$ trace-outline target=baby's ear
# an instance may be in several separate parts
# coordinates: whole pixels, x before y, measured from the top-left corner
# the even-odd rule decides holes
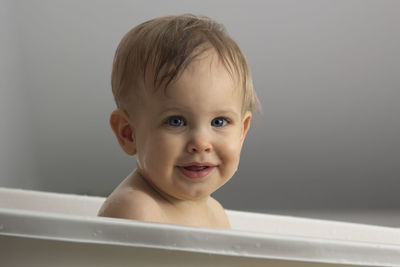
[[[249,130],[252,117],[252,113],[250,111],[246,111],[244,114],[242,123],[243,123],[242,133],[241,140],[241,144],[243,144],[245,138],[248,131]]]
[[[113,131],[121,147],[127,154],[132,156],[136,154],[136,144],[135,139],[134,128],[127,115],[124,111],[120,109],[116,109],[111,113],[110,120],[110,124]]]

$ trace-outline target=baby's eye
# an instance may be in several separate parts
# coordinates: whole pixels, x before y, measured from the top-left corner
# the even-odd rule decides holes
[[[169,126],[178,127],[186,125],[186,123],[183,117],[179,116],[172,116],[167,119],[167,123]]]
[[[220,127],[224,126],[230,122],[226,119],[221,117],[217,117],[219,118],[216,118],[211,121],[211,125],[215,127]]]

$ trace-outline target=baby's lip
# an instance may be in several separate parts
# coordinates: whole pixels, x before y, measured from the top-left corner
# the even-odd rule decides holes
[[[184,163],[179,165],[179,167],[186,167],[193,166],[210,167],[214,167],[218,165],[208,162],[191,162],[189,163]]]

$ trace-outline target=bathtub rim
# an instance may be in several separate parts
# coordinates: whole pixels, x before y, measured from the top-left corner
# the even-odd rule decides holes
[[[97,211],[106,198],[99,197],[0,187],[0,235],[53,240],[68,242],[90,243],[121,246],[156,248],[170,250],[221,255],[273,259],[293,261],[348,264],[363,266],[400,266],[400,229],[387,227],[288,216],[274,215],[240,211],[226,210],[228,217],[234,221],[233,230],[225,230],[134,221],[130,220],[100,217],[96,217]],[[135,230],[138,231],[145,229],[143,236],[131,235],[124,236],[120,234]],[[155,234],[160,234],[168,237],[168,240],[161,240],[148,238]],[[356,241],[355,237],[363,238],[367,234],[367,238]],[[175,245],[171,242],[171,238],[177,238]],[[268,232],[265,231],[265,224],[268,224]],[[69,229],[62,233],[59,229]],[[280,223],[284,226],[273,227]],[[391,239],[393,244],[386,242]],[[70,233],[76,233],[71,238]],[[375,236],[369,238],[370,233]],[[259,247],[255,246],[259,240]],[[337,230],[342,232],[338,235]],[[319,228],[317,232],[313,230]],[[384,242],[374,242],[379,240]]]
[[[0,235],[60,241],[134,247],[149,248],[221,255],[293,261],[341,264],[349,264],[361,266],[377,265],[382,266],[398,266],[400,262],[400,246],[396,245],[351,241],[335,240],[274,234],[250,232],[239,230],[225,230],[175,225],[144,222],[112,218],[74,215],[13,209],[0,208]]]

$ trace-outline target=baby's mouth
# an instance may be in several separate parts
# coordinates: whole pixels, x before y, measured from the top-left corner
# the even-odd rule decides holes
[[[190,166],[182,167],[185,169],[191,171],[200,171],[204,170],[208,168],[210,168],[210,166],[198,166],[192,165],[194,166]]]
[[[206,162],[191,162],[193,163],[182,164],[179,168],[182,173],[187,177],[193,179],[197,179],[202,178],[208,176],[209,173],[213,171],[213,170],[216,166],[214,164]]]

